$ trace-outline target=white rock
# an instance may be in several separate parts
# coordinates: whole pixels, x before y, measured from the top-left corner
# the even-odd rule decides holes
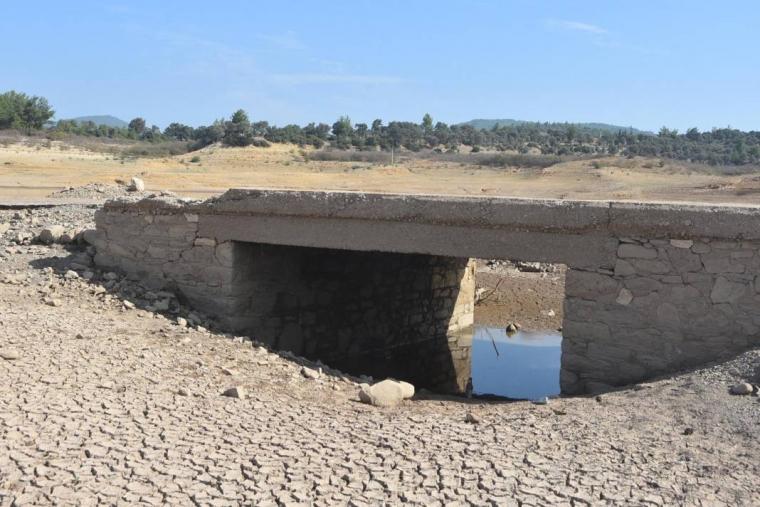
[[[128,189],[131,191],[137,191],[141,192],[145,190],[145,185],[142,179],[141,179],[137,177],[132,177]]]
[[[620,291],[616,301],[618,304],[626,306],[630,304],[633,299],[633,295],[631,291],[623,287]]]
[[[752,394],[753,390],[753,386],[748,383],[740,383],[732,386],[729,390],[730,394],[737,395],[745,395]]]
[[[194,245],[197,246],[203,246],[212,247],[216,246],[216,242],[215,239],[211,238],[207,238],[199,237],[201,238],[196,238],[194,241]]]
[[[687,240],[671,239],[670,242],[671,246],[678,248],[680,248],[687,249],[692,247],[694,243],[693,240]]]
[[[404,399],[409,399],[413,397],[415,393],[415,387],[410,383],[403,381],[398,381],[402,389],[402,392]]]
[[[0,235],[2,235],[6,233],[10,228],[10,224],[8,223],[0,223]]]
[[[0,349],[0,358],[11,361],[12,360],[16,360],[20,358],[20,354],[15,350],[11,349]]]
[[[184,328],[185,327],[187,327],[188,323],[186,319],[182,317],[177,317],[176,321],[177,325]]]
[[[45,304],[49,306],[55,307],[59,307],[62,306],[62,302],[59,299],[55,298],[49,297],[44,299]]]
[[[71,270],[67,270],[65,274],[64,273],[64,278],[71,280],[80,278],[79,274],[75,271]]]
[[[398,405],[404,399],[414,396],[414,388],[410,383],[394,381],[390,379],[386,379],[371,386],[368,384],[360,384],[360,388],[359,397],[362,402],[382,407],[390,407]]]

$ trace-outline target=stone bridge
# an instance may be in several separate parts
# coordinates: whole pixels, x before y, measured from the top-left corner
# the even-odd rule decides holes
[[[96,264],[119,270],[155,288],[169,288],[232,331],[246,333],[267,344],[315,359],[350,372],[404,378],[419,384],[452,391],[462,390],[469,374],[469,352],[474,305],[473,258],[522,260],[567,264],[560,385],[566,395],[599,391],[734,355],[760,342],[760,207],[377,194],[346,192],[310,192],[236,189],[201,203],[168,198],[109,201],[96,215],[97,230],[88,238],[97,247]]]

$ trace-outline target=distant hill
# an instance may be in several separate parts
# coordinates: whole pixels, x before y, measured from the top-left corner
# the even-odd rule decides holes
[[[633,133],[653,134],[651,132],[639,130],[629,126],[628,127],[602,123],[572,123],[566,122],[562,123],[558,122],[537,122],[509,119],[474,119],[459,125],[469,125],[478,129],[491,129],[497,124],[501,126],[533,125],[538,126],[545,126],[559,128],[563,128],[572,125],[582,130],[599,133],[604,132],[616,133],[622,130]]]
[[[78,123],[82,123],[90,121],[98,125],[103,125],[108,127],[121,128],[125,128],[129,125],[127,122],[113,116],[109,115],[94,115],[92,116],[83,116],[69,119]]]

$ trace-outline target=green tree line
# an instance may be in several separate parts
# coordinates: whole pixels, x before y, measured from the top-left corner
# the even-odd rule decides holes
[[[47,127],[54,133],[66,133],[109,138],[123,138],[153,142],[184,141],[190,150],[216,143],[232,146],[266,146],[270,143],[289,143],[320,148],[328,142],[334,149],[385,150],[403,148],[413,151],[427,150],[455,152],[465,145],[473,151],[486,149],[504,152],[528,153],[537,151],[546,155],[611,155],[660,157],[719,165],[739,165],[760,163],[760,131],[746,132],[730,128],[713,129],[706,133],[692,127],[684,133],[664,127],[656,135],[630,130],[610,132],[570,123],[524,123],[481,129],[466,124],[454,125],[434,121],[428,113],[419,122],[374,120],[371,124],[353,123],[348,116],[342,116],[333,123],[313,123],[303,126],[291,124],[280,128],[265,121],[252,121],[243,109],[234,112],[229,119],[220,119],[207,126],[194,127],[173,122],[163,130],[156,126],[149,127],[143,118],[133,118],[126,128],[116,128],[92,123],[61,120]],[[0,95],[0,128],[16,128],[29,131],[42,129],[54,113],[45,99],[11,91]]]

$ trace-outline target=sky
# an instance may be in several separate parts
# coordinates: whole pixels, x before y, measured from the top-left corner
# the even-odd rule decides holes
[[[536,121],[603,122],[655,131],[664,125],[677,129],[727,127],[760,131],[760,3],[755,0],[718,2],[661,0],[640,2],[507,0],[354,0],[257,2],[237,0],[215,1],[3,0],[0,28],[7,47],[0,55],[0,92],[12,89],[48,98],[60,118],[109,113],[125,120],[140,116],[162,128],[175,121],[195,126],[210,123],[243,107],[252,119],[279,124],[335,121],[341,114],[368,124],[374,119],[419,121],[428,112],[435,120],[453,124],[475,118],[508,118]]]

